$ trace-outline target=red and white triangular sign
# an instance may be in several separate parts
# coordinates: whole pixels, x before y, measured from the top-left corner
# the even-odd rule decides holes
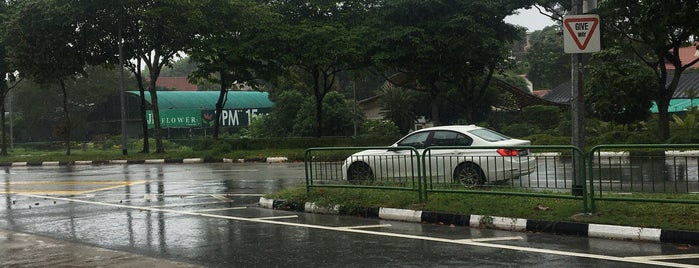
[[[565,53],[586,53],[597,52],[601,50],[600,42],[599,19],[599,15],[571,15],[563,17],[564,35],[564,49]]]

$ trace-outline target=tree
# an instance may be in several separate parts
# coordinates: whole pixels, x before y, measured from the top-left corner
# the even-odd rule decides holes
[[[254,1],[242,0],[212,0],[203,2],[203,10],[208,20],[204,20],[203,32],[198,35],[193,46],[187,51],[193,62],[197,63],[197,68],[191,77],[195,79],[200,79],[219,84],[219,97],[216,104],[216,118],[214,122],[214,130],[213,137],[218,139],[220,124],[220,117],[227,98],[227,92],[236,84],[254,85],[256,79],[264,73],[270,61],[260,57],[255,50],[256,46],[253,42],[257,34],[263,31],[269,24],[264,22],[272,15],[261,5],[257,5]]]
[[[147,1],[133,0],[123,0],[122,5],[117,7],[114,12],[119,15],[116,17],[122,21],[122,31],[125,44],[130,44],[125,50],[131,59],[125,62],[128,68],[135,76],[138,82],[141,99],[142,125],[144,133],[144,143],[143,152],[149,153],[147,122],[145,116],[145,101],[144,92],[146,87],[150,94],[156,145],[156,153],[164,153],[156,84],[162,69],[171,64],[178,55],[192,46],[195,37],[202,32],[202,27],[204,19],[202,11],[202,3],[198,1],[178,0],[151,0]],[[148,79],[144,80],[143,67],[148,71]],[[148,82],[147,87],[142,83]]]
[[[570,55],[564,53],[562,30],[559,25],[545,27],[543,30],[533,32],[530,36],[530,48],[525,58],[529,63],[529,70],[526,77],[532,82],[535,88],[553,88],[560,84],[570,80]]]
[[[103,119],[101,115],[96,114],[101,104],[117,95],[119,91],[119,74],[117,68],[110,68],[90,66],[85,68],[85,75],[78,76],[73,79],[67,79],[65,85],[70,91],[70,99],[68,105],[71,121],[71,137],[75,140],[84,140],[91,139],[93,134],[105,134],[94,132],[99,130],[95,127],[92,120],[97,121]],[[56,84],[40,85],[26,79],[23,83],[13,90],[13,110],[15,115],[13,119],[17,132],[15,136],[18,140],[29,141],[47,140],[55,138],[50,135],[52,131],[51,126],[59,124],[63,121],[61,113],[55,112],[62,110],[61,95],[60,87]]]
[[[72,126],[68,102],[68,92],[65,81],[83,75],[85,66],[91,63],[103,61],[101,51],[92,49],[96,47],[89,42],[97,39],[89,28],[82,24],[87,14],[78,9],[68,1],[49,0],[45,1],[32,0],[18,2],[15,6],[11,17],[7,22],[4,40],[8,44],[12,44],[8,52],[12,65],[16,67],[20,76],[28,78],[40,84],[45,85],[58,84],[62,93],[62,107],[63,119],[61,123],[54,127],[54,133],[62,138],[66,147],[66,154],[71,155],[70,144]]]
[[[4,156],[8,156],[7,145],[7,128],[6,130],[5,104],[8,96],[11,89],[18,85],[21,80],[16,79],[13,68],[10,64],[8,57],[6,44],[4,36],[0,34],[0,110],[0,130],[2,133],[0,149],[0,155]],[[5,25],[3,23],[8,21],[12,5],[7,1],[0,1],[0,25],[0,33],[2,32]]]
[[[274,56],[268,58],[275,58],[278,63],[288,69],[301,70],[313,91],[315,107],[315,135],[320,138],[323,128],[323,101],[327,94],[335,88],[338,74],[344,71],[358,69],[369,65],[368,49],[366,45],[370,39],[372,31],[362,20],[371,5],[368,1],[347,1],[340,4],[334,1],[313,0],[309,1],[287,0],[283,1],[268,1],[272,6],[274,11],[281,16],[281,20],[277,26],[271,29],[272,33],[264,45]]]
[[[271,112],[266,118],[268,125],[265,127],[269,135],[279,137],[284,137],[292,135],[294,127],[295,119],[306,99],[300,91],[292,90],[286,90],[273,97],[274,105]]]
[[[410,130],[413,129],[417,119],[416,109],[420,102],[419,95],[423,95],[419,92],[409,90],[409,89],[394,87],[390,87],[379,90],[379,104],[381,108],[380,114],[385,118],[395,123],[395,124],[399,129],[400,133],[404,135],[409,133]]]
[[[585,96],[587,111],[601,120],[610,121],[620,124],[627,124],[646,119],[650,116],[651,100],[647,93],[657,87],[652,69],[642,63],[629,59],[619,47],[612,47],[595,54],[586,69],[588,78],[585,91]]]
[[[637,57],[654,71],[656,86],[647,92],[656,103],[659,111],[660,138],[666,140],[670,137],[669,124],[671,120],[668,110],[670,101],[676,89],[682,74],[686,69],[699,61],[699,58],[689,62],[682,62],[679,54],[680,48],[688,45],[691,38],[699,35],[699,18],[695,11],[699,9],[699,2],[695,1],[673,0],[669,1],[663,0],[610,0],[600,2],[599,9],[605,27],[604,32],[626,43],[625,47],[630,48]]]
[[[332,136],[349,136],[353,134],[353,124],[352,120],[353,116],[351,105],[343,95],[336,91],[332,91],[327,94],[323,101],[324,108],[322,117],[324,127],[321,135]],[[312,136],[317,134],[312,126],[315,125],[314,119],[315,103],[315,98],[312,97],[306,100],[301,106],[295,118],[295,122],[293,128],[294,135],[299,136]]]
[[[465,97],[466,103],[461,103],[461,108],[465,109],[467,117],[473,117],[477,112],[472,110],[475,104],[482,104],[487,94],[487,89],[493,74],[503,67],[513,40],[519,36],[521,29],[504,22],[505,17],[514,13],[516,9],[530,5],[532,1],[459,1],[441,0],[427,1],[405,0],[386,1],[380,12],[381,17],[373,27],[381,32],[377,40],[376,52],[374,59],[381,70],[388,71],[390,75],[397,71],[399,75],[386,76],[395,85],[429,93],[431,98],[432,120],[437,124],[442,123],[439,113],[440,98],[452,88]]]

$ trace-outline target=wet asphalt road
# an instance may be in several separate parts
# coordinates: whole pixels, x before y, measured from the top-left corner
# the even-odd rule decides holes
[[[478,229],[463,227],[408,223],[341,216],[300,213],[262,209],[255,206],[260,195],[303,184],[304,170],[301,163],[263,164],[259,163],[239,164],[212,164],[134,165],[6,168],[0,178],[0,267],[91,266],[139,266],[172,267],[177,266],[236,267],[452,267],[456,266],[483,267],[521,266],[536,267],[692,267],[699,264],[699,249],[691,246],[623,241]]]

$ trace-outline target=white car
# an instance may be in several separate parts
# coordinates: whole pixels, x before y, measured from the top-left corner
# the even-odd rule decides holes
[[[489,129],[472,125],[454,125],[426,128],[410,133],[391,146],[396,148],[377,150],[367,150],[356,153],[347,158],[342,167],[343,179],[353,182],[365,180],[371,180],[391,182],[404,178],[418,178],[418,154],[426,158],[424,169],[421,165],[419,169],[425,174],[430,183],[460,183],[466,186],[474,186],[496,181],[513,179],[532,173],[536,168],[536,158],[529,155],[529,151],[526,147],[532,143],[527,140],[514,139]],[[455,148],[429,148],[432,146],[446,146]],[[467,147],[494,147],[485,149],[481,148],[470,149]]]

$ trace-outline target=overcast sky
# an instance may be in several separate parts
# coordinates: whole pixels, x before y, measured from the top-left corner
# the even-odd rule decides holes
[[[513,16],[505,17],[505,21],[512,24],[519,25],[526,27],[528,32],[532,32],[538,30],[540,30],[547,26],[555,24],[551,19],[546,16],[540,14],[536,8],[532,8],[527,10],[525,9],[518,10],[520,14]]]

